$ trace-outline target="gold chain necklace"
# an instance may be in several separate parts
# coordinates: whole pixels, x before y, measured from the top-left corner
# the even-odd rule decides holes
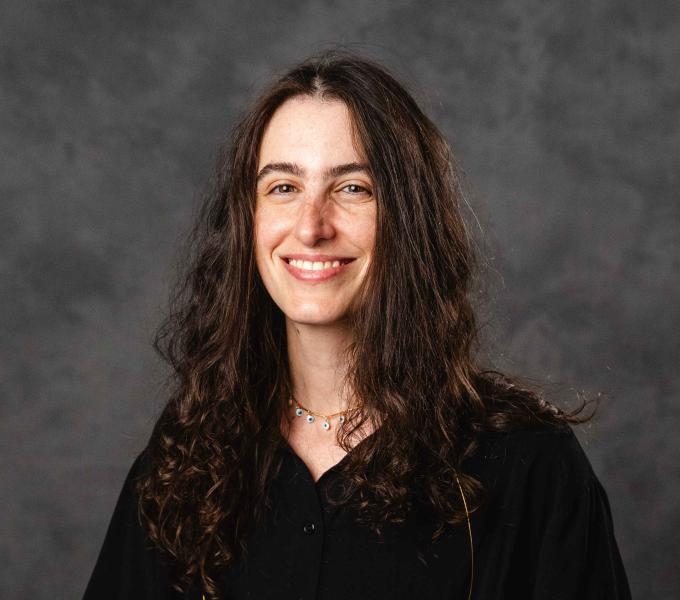
[[[328,415],[315,412],[303,406],[291,395],[288,401],[288,406],[294,406],[294,409],[296,416],[301,417],[306,413],[306,419],[309,424],[313,423],[317,417],[320,419],[323,429],[327,431],[331,430],[331,418],[338,417],[339,424],[341,424],[345,421],[347,413],[353,409],[348,409]]]
[[[466,520],[468,532],[470,552],[470,579],[468,593],[468,600],[471,600],[474,578],[474,546],[473,535],[469,511],[465,495],[457,473],[454,473],[456,481],[458,486],[465,510]]]

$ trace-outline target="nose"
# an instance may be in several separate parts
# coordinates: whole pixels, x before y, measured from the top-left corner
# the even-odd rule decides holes
[[[319,240],[326,239],[331,239],[335,234],[335,230],[332,223],[332,202],[324,193],[320,192],[306,197],[300,207],[299,214],[295,226],[295,235],[301,242],[307,246],[313,246],[317,244]]]

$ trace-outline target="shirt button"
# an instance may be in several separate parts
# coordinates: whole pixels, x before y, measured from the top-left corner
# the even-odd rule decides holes
[[[313,522],[309,522],[304,525],[303,528],[304,533],[310,535],[314,533],[316,529],[316,528],[315,524]]]

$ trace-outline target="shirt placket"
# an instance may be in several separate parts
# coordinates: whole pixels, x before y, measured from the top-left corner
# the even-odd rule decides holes
[[[294,473],[289,490],[290,496],[288,504],[292,512],[289,517],[293,524],[293,535],[298,538],[293,545],[297,550],[296,555],[293,559],[292,576],[296,578],[293,588],[298,589],[297,600],[316,600],[318,593],[319,579],[323,557],[326,529],[323,513],[323,508],[318,496],[315,484],[306,466],[299,457],[295,457],[295,464]]]

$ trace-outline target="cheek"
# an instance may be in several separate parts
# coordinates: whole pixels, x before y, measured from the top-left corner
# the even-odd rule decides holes
[[[261,261],[263,261],[270,257],[272,253],[285,237],[285,220],[279,215],[265,209],[258,209],[255,214],[254,223],[254,237],[255,253],[259,266]]]
[[[267,217],[266,211],[257,209],[255,213],[254,220],[254,239],[256,254],[259,255],[266,253],[266,249],[272,236],[271,235],[271,222]]]
[[[253,233],[254,237],[254,252],[256,265],[261,277],[265,278],[264,265],[264,261],[269,253],[267,249],[268,247],[268,240],[267,229],[261,218],[256,217],[255,220]]]
[[[372,252],[374,248],[377,233],[376,228],[376,222],[375,215],[371,215],[362,221],[361,226],[356,228],[356,237],[358,245],[368,252]]]

